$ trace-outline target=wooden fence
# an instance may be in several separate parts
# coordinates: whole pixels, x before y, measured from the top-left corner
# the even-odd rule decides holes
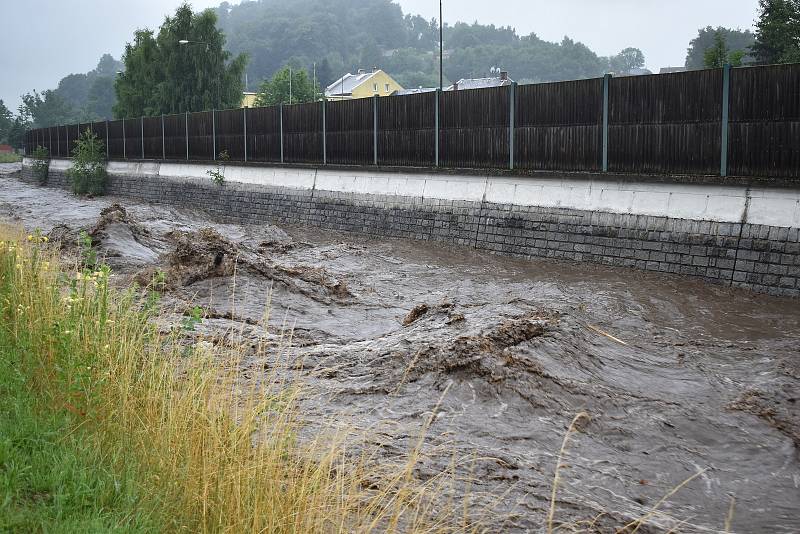
[[[169,115],[35,129],[26,133],[26,154],[41,145],[60,158],[72,154],[78,134],[91,129],[106,145],[108,159],[213,161],[225,152],[232,161],[317,164],[576,171],[793,177],[800,178],[800,64],[719,69],[660,75],[595,79],[413,95]]]

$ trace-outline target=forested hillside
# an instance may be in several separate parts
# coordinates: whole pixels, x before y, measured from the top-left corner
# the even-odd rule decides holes
[[[400,6],[388,0],[260,0],[243,2],[237,5],[221,4],[217,10],[220,28],[227,34],[229,50],[235,54],[242,52],[249,54],[248,76],[251,89],[286,64],[308,69],[311,74],[315,62],[319,82],[324,86],[344,72],[377,66],[392,74],[405,87],[438,85],[438,24],[436,20],[429,21],[417,15],[404,14]],[[609,70],[620,70],[641,66],[643,59],[638,50],[610,58],[600,57],[584,45],[565,37],[561,43],[545,42],[535,35],[519,36],[512,27],[497,27],[490,25],[457,23],[445,26],[445,77],[451,81],[464,77],[486,76],[492,67],[502,67],[517,81],[545,81],[599,76]]]

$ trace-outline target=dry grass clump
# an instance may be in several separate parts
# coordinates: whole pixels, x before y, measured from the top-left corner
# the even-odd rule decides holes
[[[83,443],[93,456],[89,461],[109,468],[121,485],[135,487],[131,513],[149,517],[159,530],[197,532],[477,532],[482,530],[457,503],[441,504],[438,499],[446,474],[421,484],[412,477],[427,425],[420,429],[420,438],[402,465],[378,468],[375,452],[363,447],[358,454],[348,454],[348,430],[317,433],[313,438],[300,440],[297,403],[303,388],[272,374],[256,385],[242,386],[235,354],[214,354],[207,344],[195,345],[182,332],[160,333],[152,320],[158,296],[155,290],[118,292],[109,287],[109,269],[86,264],[64,271],[58,258],[38,234],[25,240],[16,232],[5,230],[0,248],[0,293],[5,335],[26,376],[26,386],[36,393],[37,410],[65,413],[69,420],[62,433]],[[234,360],[231,365],[220,366],[220,358]],[[263,341],[258,350],[269,350]]]

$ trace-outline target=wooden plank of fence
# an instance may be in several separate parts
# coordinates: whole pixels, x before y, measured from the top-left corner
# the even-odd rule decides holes
[[[436,92],[425,93],[378,99],[378,148],[379,164],[403,166],[435,166],[435,130]]]
[[[614,78],[610,80],[609,151],[609,170],[620,172],[718,174],[720,167],[720,155],[722,88],[722,69],[682,73]]]
[[[289,105],[283,106],[283,128],[284,158],[286,162],[305,163],[321,163],[323,158],[322,149],[322,110],[317,102]],[[330,160],[330,143],[328,148]]]
[[[440,114],[440,165],[450,167],[483,168],[507,168],[509,159],[509,91],[507,86],[487,89],[450,91],[441,93]]]
[[[602,133],[603,103],[602,98],[603,78],[587,80],[518,86],[515,110],[515,167],[542,170],[599,171],[602,165]]]
[[[276,105],[272,107],[253,108],[247,110],[248,154],[248,161],[273,162],[281,162],[279,109]]]
[[[189,159],[205,161],[214,160],[212,131],[213,127],[212,122],[212,112],[196,112],[188,114]]]
[[[733,68],[731,75],[731,86],[729,150],[729,174],[744,176],[771,176],[800,177],[800,64],[757,67]]]
[[[244,116],[241,109],[236,109],[232,110],[216,111],[216,143],[217,155],[225,151],[231,160],[238,161],[244,161]]]
[[[359,99],[327,102],[326,111],[326,139],[327,161],[332,164],[359,165],[373,165],[373,100],[369,98]]]

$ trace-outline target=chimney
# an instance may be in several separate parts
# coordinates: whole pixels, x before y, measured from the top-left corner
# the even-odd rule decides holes
[[[503,81],[507,81],[508,79],[508,72],[506,71],[501,71],[500,74],[500,80]]]

